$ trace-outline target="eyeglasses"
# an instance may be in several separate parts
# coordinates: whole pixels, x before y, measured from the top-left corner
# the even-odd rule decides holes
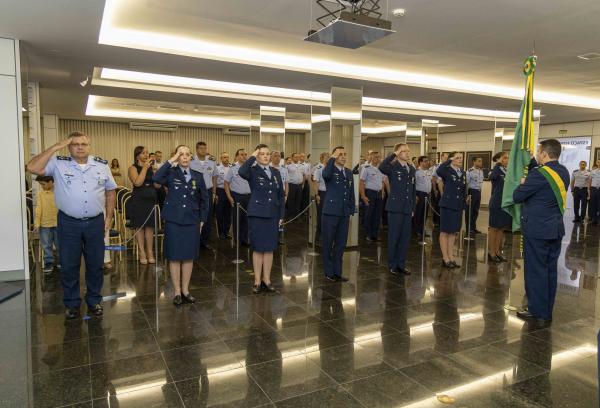
[[[87,143],[82,143],[74,144],[76,143],[71,143],[70,146],[77,148],[82,148],[89,147],[89,144]]]

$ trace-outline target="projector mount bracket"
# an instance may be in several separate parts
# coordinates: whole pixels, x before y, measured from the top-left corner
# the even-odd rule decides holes
[[[339,18],[341,11],[347,11],[355,14],[362,15],[378,19],[382,17],[381,9],[380,0],[316,0],[316,3],[327,13],[316,19],[316,20],[321,26],[326,27],[333,21]]]

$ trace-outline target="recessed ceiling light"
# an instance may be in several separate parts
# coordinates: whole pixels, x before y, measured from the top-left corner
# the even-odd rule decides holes
[[[403,8],[395,8],[397,9],[393,9],[392,12],[393,16],[398,18],[400,17],[404,17],[406,12],[407,11]]]

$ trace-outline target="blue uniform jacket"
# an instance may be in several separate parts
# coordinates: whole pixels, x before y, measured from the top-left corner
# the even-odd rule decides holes
[[[503,192],[505,172],[502,171],[502,166],[497,163],[493,169],[491,173],[489,178],[492,185],[491,195],[488,207],[491,208],[501,208],[502,196]]]
[[[282,181],[280,172],[276,169],[270,166],[271,176],[271,180],[264,169],[258,165],[252,166],[256,161],[256,157],[252,156],[239,168],[239,176],[247,181],[251,190],[251,194],[248,209],[248,216],[283,219],[285,214],[285,198],[284,185]]]
[[[444,185],[443,194],[439,202],[440,207],[461,211],[465,208],[466,192],[466,172],[462,170],[462,174],[459,176],[457,172],[451,167],[451,160],[447,160],[446,162],[440,164],[436,170],[437,175],[443,180]]]
[[[390,188],[390,193],[385,207],[386,211],[398,213],[411,214],[414,212],[416,204],[416,187],[415,183],[416,177],[416,171],[414,167],[407,164],[406,168],[397,161],[394,162],[396,155],[392,153],[383,160],[379,166],[379,170],[388,177]]]
[[[179,167],[173,167],[167,162],[153,175],[153,182],[165,186],[168,190],[162,210],[162,217],[165,221],[185,225],[197,224],[207,221],[209,200],[202,173],[189,169],[191,176],[190,182],[186,182],[183,172]]]
[[[562,238],[565,233],[563,218],[553,191],[549,183],[543,175],[539,172],[537,164],[533,158],[532,160],[529,172],[524,184],[519,185],[513,192],[513,199],[515,203],[522,203],[521,222],[521,227],[523,234],[531,238],[536,238],[549,240]],[[564,183],[565,190],[569,187],[570,179],[568,169],[556,161],[551,161],[544,164],[557,172]]]
[[[349,216],[355,213],[355,200],[354,183],[352,171],[346,168],[339,170],[335,165],[335,158],[331,157],[328,161],[322,171],[321,175],[325,182],[326,188],[325,202],[322,209],[322,214],[338,216]]]

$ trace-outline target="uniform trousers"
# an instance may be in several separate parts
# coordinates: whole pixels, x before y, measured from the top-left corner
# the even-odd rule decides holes
[[[421,191],[416,191],[416,195],[418,199],[416,204],[415,215],[415,225],[417,234],[424,235],[425,221],[427,217],[428,207],[427,201],[429,200],[429,194],[425,192]]]
[[[64,293],[63,298],[64,305],[69,308],[77,308],[81,305],[80,284],[80,270],[82,253],[85,261],[86,297],[87,305],[96,305],[102,301],[103,265],[105,245],[104,240],[104,218],[103,214],[87,219],[79,219],[71,217],[59,211],[58,216],[58,239],[60,243],[59,249],[61,264],[60,278]]]
[[[471,197],[470,212],[468,207],[466,208],[465,213],[465,225],[467,229],[471,232],[476,230],[476,224],[478,217],[480,208],[481,200],[481,190],[473,189],[469,189],[468,193]]]
[[[528,310],[535,317],[541,319],[551,319],[555,299],[557,284],[557,264],[561,248],[561,238],[549,240],[537,238],[530,238],[525,233],[523,237],[524,243],[524,254],[525,286],[528,302]]]
[[[321,233],[322,215],[322,211],[325,200],[326,191],[320,191],[319,189],[318,194],[319,198],[320,197],[319,203],[317,205],[317,227],[316,236],[320,238]]]
[[[366,231],[368,238],[377,239],[379,231],[381,219],[381,215],[383,206],[383,200],[381,195],[381,191],[378,191],[370,189],[365,189],[365,194],[369,200],[369,205],[365,207],[365,212],[363,220],[363,225]]]
[[[588,200],[588,191],[587,187],[573,187],[574,209],[575,220],[584,220],[586,216]]]
[[[239,194],[232,191],[231,194],[233,198],[235,203],[234,205],[240,204],[239,217],[239,239],[241,243],[248,244],[248,225],[247,210],[250,198],[250,194]],[[238,226],[237,213],[237,208],[234,206],[232,210],[233,237],[237,240],[237,236],[236,235]]]
[[[207,221],[203,224],[200,236],[200,247],[204,247],[208,245],[210,236],[212,230],[213,216],[213,211],[214,207],[213,200],[213,193],[212,188],[207,189],[208,196],[207,215]]]
[[[219,237],[226,237],[229,233],[230,228],[231,224],[231,212],[232,208],[228,200],[224,188],[217,188],[217,203],[215,207],[216,218],[217,222],[217,229]]]
[[[388,211],[388,266],[390,269],[394,269],[398,268],[403,269],[405,268],[405,263],[410,241],[412,219],[411,214],[408,214]]]
[[[286,203],[287,205],[287,215],[286,213],[288,219],[295,217],[300,211],[302,203],[302,184],[298,184],[288,183],[289,187],[288,198]]]
[[[600,223],[600,187],[591,187],[591,196],[589,208],[590,209],[589,218],[591,222],[596,223]]]
[[[322,214],[322,247],[324,270],[326,276],[331,277],[338,277],[342,275],[342,265],[343,253],[345,249],[348,235],[349,221],[349,216],[339,216]]]

